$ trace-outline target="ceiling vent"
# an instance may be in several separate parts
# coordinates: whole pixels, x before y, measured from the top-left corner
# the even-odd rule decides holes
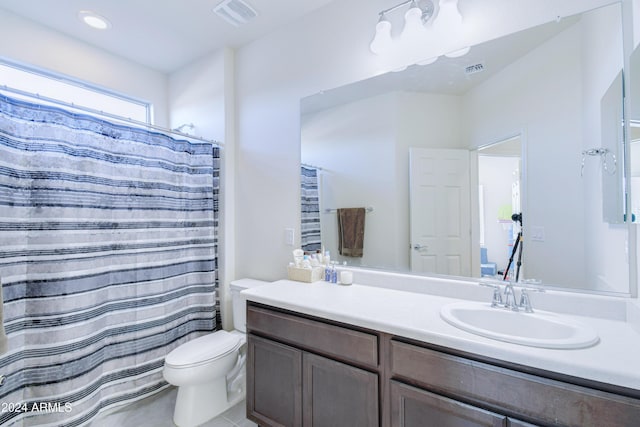
[[[471,65],[465,67],[465,75],[469,75],[477,73],[484,71],[485,68],[483,63],[479,63]]]
[[[248,22],[257,16],[257,12],[248,4],[241,0],[224,0],[214,8],[214,12],[231,24],[235,26],[239,26]]]

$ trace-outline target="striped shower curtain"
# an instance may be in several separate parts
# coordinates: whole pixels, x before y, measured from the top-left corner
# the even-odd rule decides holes
[[[301,248],[306,251],[313,252],[321,249],[321,234],[319,204],[318,171],[316,168],[302,165],[301,168]]]
[[[162,377],[163,357],[180,343],[216,329],[217,241],[219,162],[219,148],[210,143],[175,139],[163,134],[118,124],[52,107],[34,104],[0,95],[0,274],[4,299],[4,322],[8,338],[8,351],[0,357],[0,426],[69,426],[86,425],[104,410],[140,399],[167,387]]]

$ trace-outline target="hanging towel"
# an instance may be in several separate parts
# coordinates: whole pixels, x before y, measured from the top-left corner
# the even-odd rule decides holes
[[[7,352],[7,338],[4,326],[3,311],[2,285],[2,282],[0,278],[0,354]]]
[[[363,252],[365,217],[366,212],[365,208],[344,208],[337,209],[338,223],[338,228],[339,244],[338,249],[340,255],[352,257],[363,257]]]

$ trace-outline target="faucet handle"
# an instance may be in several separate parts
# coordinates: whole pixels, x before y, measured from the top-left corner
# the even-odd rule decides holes
[[[533,313],[534,311],[531,304],[529,296],[527,291],[528,290],[523,288],[521,291],[521,295],[519,305],[520,308],[523,308],[526,313]]]
[[[513,311],[518,311],[518,306],[516,302],[516,296],[513,284],[514,283],[510,282],[505,286],[504,293],[505,298],[504,303],[504,307]]]
[[[494,288],[492,300],[491,307],[494,307],[501,306],[503,303],[501,291],[499,286],[494,287]]]

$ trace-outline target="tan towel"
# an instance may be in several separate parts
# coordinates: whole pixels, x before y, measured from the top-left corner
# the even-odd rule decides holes
[[[340,255],[352,257],[363,257],[363,252],[365,217],[366,212],[365,208],[344,208],[342,209],[337,209],[339,245],[338,248]]]

